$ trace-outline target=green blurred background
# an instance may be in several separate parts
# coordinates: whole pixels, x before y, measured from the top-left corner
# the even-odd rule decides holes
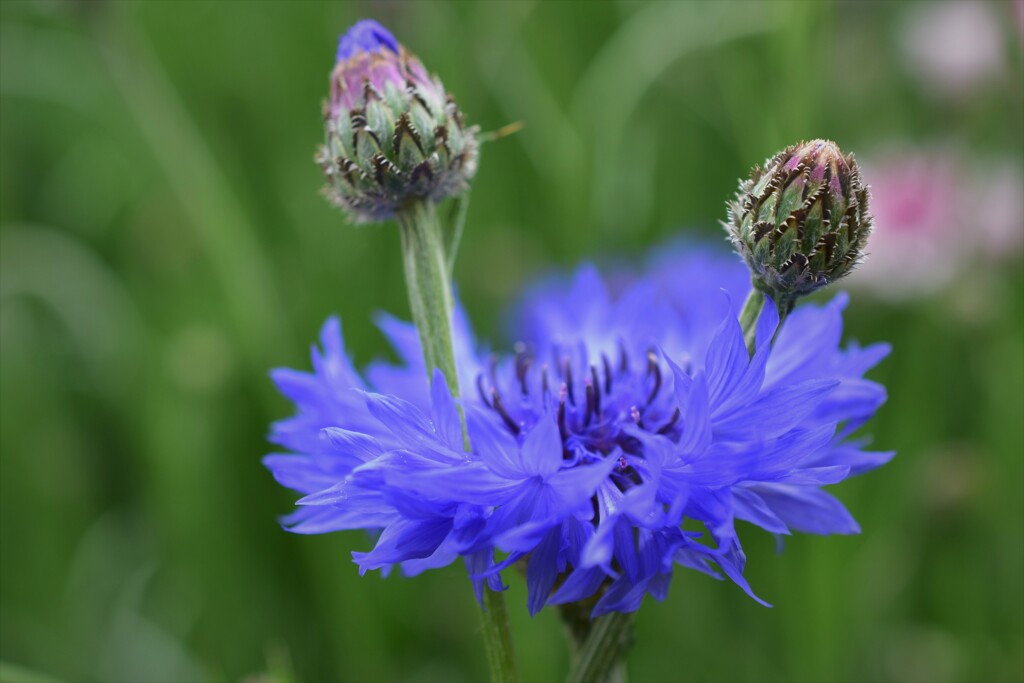
[[[459,565],[412,579],[359,576],[348,552],[369,545],[360,532],[310,537],[287,535],[275,522],[294,500],[260,466],[268,423],[292,411],[266,378],[272,366],[308,367],[308,345],[329,313],[341,314],[351,352],[360,364],[387,353],[370,317],[379,308],[407,316],[397,232],[389,226],[352,229],[317,193],[321,178],[311,156],[322,135],[320,112],[338,34],[361,16],[382,20],[443,79],[469,118],[487,130],[522,120],[525,130],[485,148],[455,277],[480,335],[505,347],[501,312],[528,277],[587,258],[635,255],[680,232],[717,240],[725,200],[750,165],[802,137],[831,136],[846,150],[956,149],[958,168],[988,168],[995,157],[1019,169],[1022,158],[1021,4],[974,1],[989,18],[989,69],[973,80],[915,63],[913,41],[942,3],[316,2],[96,2],[0,1],[0,343],[0,662],[0,680],[27,680],[25,670],[66,681],[477,681],[486,675],[475,604]],[[901,297],[882,275],[853,295],[846,322],[851,338],[892,341],[896,352],[871,375],[888,386],[891,398],[870,427],[878,447],[900,451],[891,465],[836,489],[865,530],[856,537],[793,537],[779,555],[769,535],[745,529],[749,582],[776,608],[763,609],[734,587],[680,569],[667,602],[644,604],[628,669],[633,681],[1019,681],[1024,679],[1024,280],[1019,240],[965,254],[934,289]],[[509,600],[525,681],[559,680],[568,664],[557,613],[526,614],[524,581],[511,573]],[[975,222],[1007,210],[982,204],[953,221],[954,231],[976,243]],[[1024,192],[1011,175],[1009,208]]]

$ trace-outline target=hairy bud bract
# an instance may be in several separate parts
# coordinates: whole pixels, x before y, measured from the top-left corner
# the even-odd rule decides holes
[[[818,139],[789,147],[766,161],[763,167],[754,167],[748,180],[741,181],[736,198],[728,203],[728,220],[725,225],[733,244],[750,269],[754,286],[772,297],[783,310],[788,310],[796,299],[848,274],[860,259],[871,227],[868,187],[864,184],[852,154],[845,157],[834,142]]]
[[[330,95],[324,105],[325,141],[315,158],[326,176],[325,195],[358,222],[387,220],[410,200],[420,198],[436,201],[465,192],[477,166],[477,127],[466,127],[454,100],[446,94],[440,80],[428,74],[422,63],[402,46],[387,29],[370,19],[357,22],[339,41],[336,64],[331,74]]]

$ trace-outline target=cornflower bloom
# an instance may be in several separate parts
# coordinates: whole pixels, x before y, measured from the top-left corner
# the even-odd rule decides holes
[[[266,462],[280,482],[306,495],[285,525],[300,534],[361,527],[380,534],[373,549],[352,554],[361,571],[399,567],[410,575],[464,558],[479,595],[485,581],[500,589],[500,571],[514,563],[525,565],[531,614],[550,604],[579,603],[597,615],[637,610],[646,593],[663,600],[677,565],[731,580],[754,597],[743,575],[745,558],[734,521],[740,518],[773,533],[856,533],[860,529],[845,508],[822,488],[885,463],[892,454],[871,452],[851,436],[885,400],[885,390],[862,375],[889,352],[886,345],[840,347],[844,294],[823,305],[796,308],[780,330],[775,306],[766,306],[756,327],[754,355],[748,354],[734,301],[745,293],[731,258],[690,260],[683,248],[673,282],[694,286],[663,287],[664,262],[613,296],[593,267],[584,266],[569,283],[549,282],[532,290],[520,316],[524,342],[505,357],[477,352],[464,317],[455,334],[459,373],[472,390],[457,404],[438,371],[428,386],[414,330],[391,318],[380,319],[406,366],[375,364],[361,377],[346,358],[336,320],[326,324],[312,374],[280,371],[274,377],[299,408],[297,416],[276,425],[271,438],[301,454],[269,456]],[[465,452],[458,405],[465,413],[471,450]],[[732,290],[708,297],[703,294],[717,282]],[[683,530],[684,519],[698,523],[702,531]]]

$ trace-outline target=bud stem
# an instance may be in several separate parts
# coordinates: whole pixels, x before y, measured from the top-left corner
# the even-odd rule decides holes
[[[611,683],[614,679],[625,681],[625,668],[623,658],[630,644],[633,628],[633,613],[611,612],[593,621],[586,638],[583,642],[578,657],[571,669],[567,679],[568,683]]]
[[[756,334],[757,322],[762,311],[766,300],[765,294],[757,288],[753,287],[748,296],[740,313],[739,320],[748,352],[751,357],[754,355],[756,344]]]
[[[427,200],[413,200],[395,215],[400,227],[405,275],[413,321],[418,330],[429,377],[435,368],[441,369],[453,395],[458,398],[459,392],[452,339],[453,300],[448,272],[448,264],[435,205]]]
[[[400,227],[405,274],[413,320],[419,334],[429,377],[436,367],[442,371],[453,396],[458,398],[459,391],[452,335],[453,300],[450,276],[450,265],[455,253],[448,254],[434,202],[418,199],[408,203],[395,217]],[[482,612],[483,632],[491,678],[494,683],[516,683],[518,676],[504,596],[485,587]],[[469,448],[468,435],[464,443]],[[463,428],[465,436],[465,422],[463,417]]]
[[[481,614],[484,640],[491,680],[494,683],[516,683],[519,679],[506,606],[503,593],[491,590],[485,586],[483,593],[483,610]]]
[[[744,339],[749,355],[753,356],[756,350],[756,335],[757,323],[765,304],[768,299],[764,293],[756,287],[753,287],[744,304],[739,317],[740,326],[743,331]],[[775,300],[777,307],[779,321],[776,330],[781,329],[782,324],[787,316],[793,309],[795,302],[795,296],[785,300],[781,298]]]

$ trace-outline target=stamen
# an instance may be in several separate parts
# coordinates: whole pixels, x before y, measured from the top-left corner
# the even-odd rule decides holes
[[[663,435],[669,433],[675,426],[680,418],[681,414],[679,408],[677,407],[672,414],[668,423],[657,430],[657,433]]]
[[[595,396],[594,397],[594,410],[599,420],[602,416],[601,396],[600,385],[595,365],[591,365],[591,380],[593,387]]]
[[[620,374],[625,374],[629,369],[629,363],[628,354],[624,344],[620,339],[619,346],[620,355],[619,360],[619,370]]]
[[[647,356],[648,364],[648,375],[654,374],[654,385],[646,401],[646,405],[650,405],[657,396],[660,390],[662,383],[662,377],[660,367],[657,361],[657,357],[653,352],[649,351]]]
[[[589,426],[593,416],[596,411],[596,405],[597,401],[596,397],[598,393],[595,389],[593,384],[590,378],[585,378],[586,406],[584,422],[585,427]]]
[[[508,428],[512,431],[514,435],[518,436],[521,430],[519,425],[511,416],[504,407],[499,394],[496,389],[492,391],[492,397],[493,409],[497,411]]]
[[[563,441],[567,438],[568,434],[566,426],[566,414],[565,403],[567,390],[565,384],[563,384],[560,389],[558,413],[557,414],[557,421],[561,437]]]
[[[522,396],[528,395],[528,388],[526,380],[527,375],[530,365],[530,357],[526,354],[526,345],[520,342],[514,346],[515,354],[515,364],[516,374],[520,384]]]
[[[486,393],[483,382],[483,374],[478,372],[476,379],[476,385],[481,401],[490,408],[492,407],[491,403],[488,401]]]
[[[565,365],[565,384],[563,385],[567,387],[569,401],[575,408],[576,402],[574,394],[574,385],[573,381],[571,361],[567,359]]]
[[[492,353],[488,360],[488,372],[492,387],[497,387],[498,385],[496,374],[496,370],[498,362],[498,356]]]
[[[601,357],[602,359],[603,370],[605,375],[605,382],[604,389],[605,393],[610,395],[612,388],[612,376],[610,362],[606,354],[602,353]]]
[[[542,368],[541,379],[541,383],[542,393],[545,397],[549,394],[548,371],[548,366],[545,364]]]

